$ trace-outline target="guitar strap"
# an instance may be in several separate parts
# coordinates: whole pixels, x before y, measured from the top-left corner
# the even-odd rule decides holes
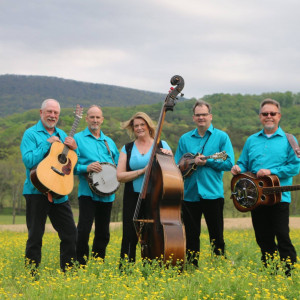
[[[108,141],[104,140],[105,144],[110,155],[115,166],[116,166],[115,162],[109,147],[107,142]]]
[[[285,133],[288,140],[295,153],[298,158],[300,158],[300,149],[292,134],[286,133]]]

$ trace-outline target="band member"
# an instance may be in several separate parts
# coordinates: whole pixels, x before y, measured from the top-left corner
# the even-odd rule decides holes
[[[76,260],[76,239],[77,233],[72,211],[68,200],[68,196],[56,199],[52,199],[53,202],[48,201],[48,197],[37,190],[30,181],[30,170],[39,164],[47,154],[53,142],[62,142],[74,151],[77,147],[75,140],[67,135],[64,131],[56,127],[60,113],[60,106],[57,100],[51,99],[47,99],[41,104],[40,115],[41,120],[38,123],[26,130],[23,136],[20,148],[21,149],[22,159],[26,168],[26,179],[24,184],[23,193],[26,200],[26,222],[28,230],[28,239],[26,245],[25,255],[28,265],[34,269],[39,266],[41,259],[42,240],[44,233],[46,220],[48,216],[61,241],[60,248],[60,267],[63,270],[72,265],[72,260]]]
[[[127,121],[123,123],[122,128],[127,130],[133,141],[123,146],[121,150],[119,162],[117,169],[117,177],[120,182],[126,183],[125,186],[123,198],[123,232],[121,250],[121,261],[127,259],[131,262],[135,262],[136,256],[136,247],[138,240],[133,222],[133,218],[139,195],[142,187],[144,176],[152,151],[155,134],[155,125],[149,116],[143,112],[137,112]],[[168,154],[172,154],[171,149],[165,141],[161,141],[159,145],[163,153]]]
[[[262,130],[252,135],[247,139],[240,157],[231,171],[233,175],[249,171],[255,174],[259,177],[267,176],[272,174],[278,176],[281,186],[292,184],[292,177],[299,173],[300,165],[300,161],[295,154],[284,132],[279,125],[281,115],[280,104],[276,101],[272,99],[266,99],[261,103],[259,114],[260,121],[263,126]],[[296,261],[296,252],[289,235],[289,205],[291,201],[291,196],[290,192],[283,192],[281,202],[271,206],[261,206],[251,211],[251,216],[257,242],[261,250],[262,255],[261,259],[267,267],[267,257],[273,258],[276,251],[278,251],[281,259],[287,262],[287,267],[286,274],[289,275],[291,267],[288,261],[293,265]],[[275,238],[278,240],[276,245]]]
[[[185,153],[201,154],[195,158],[195,162],[198,167],[192,175],[186,178],[184,184],[184,199],[182,207],[183,213],[183,217],[186,233],[186,239],[187,255],[188,261],[197,266],[199,257],[200,245],[201,219],[203,214],[207,224],[210,240],[215,255],[224,255],[225,245],[223,234],[224,228],[223,219],[224,197],[223,184],[222,180],[224,171],[230,171],[234,163],[234,154],[231,142],[227,133],[213,127],[212,120],[211,105],[203,101],[197,101],[193,108],[193,120],[198,128],[186,133],[180,137],[175,157],[176,164]],[[213,159],[203,160],[200,157],[208,156],[225,150],[228,155],[226,161],[211,160]]]
[[[87,128],[81,132],[77,133],[74,137],[78,146],[79,154],[79,158],[75,169],[75,173],[79,178],[78,198],[79,202],[79,217],[77,229],[78,230],[77,253],[77,260],[81,265],[85,265],[86,261],[89,257],[89,238],[93,223],[95,219],[95,230],[92,251],[93,257],[105,258],[106,248],[109,242],[110,236],[109,228],[112,206],[113,202],[115,198],[115,194],[107,196],[101,196],[91,191],[87,179],[88,172],[101,172],[102,168],[100,162],[107,162],[114,164],[118,164],[119,153],[114,141],[102,132],[101,127],[104,120],[103,114],[101,108],[96,105],[92,105],[87,111],[86,120],[87,124]]]

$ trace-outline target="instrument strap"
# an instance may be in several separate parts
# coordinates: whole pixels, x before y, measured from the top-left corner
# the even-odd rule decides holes
[[[285,133],[288,140],[295,153],[298,158],[300,158],[300,149],[294,138],[292,134],[286,133]]]
[[[116,166],[115,162],[109,147],[107,142],[108,141],[104,140],[105,144],[110,155],[115,166]]]
[[[210,133],[209,131],[208,136],[202,148],[202,150],[200,154],[203,154],[205,146],[206,146],[206,144],[208,141],[211,135],[211,131]]]

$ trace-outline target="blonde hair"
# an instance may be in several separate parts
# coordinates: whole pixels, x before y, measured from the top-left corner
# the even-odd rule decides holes
[[[156,127],[153,122],[152,120],[146,113],[142,112],[137,112],[128,120],[122,123],[121,126],[122,129],[126,129],[128,133],[131,138],[135,138],[134,132],[134,128],[133,124],[135,119],[143,119],[146,123],[149,129],[149,133],[152,138],[154,138],[155,137]]]

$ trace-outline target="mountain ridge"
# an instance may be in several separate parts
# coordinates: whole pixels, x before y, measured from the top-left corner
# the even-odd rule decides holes
[[[0,76],[0,117],[16,113],[20,113],[33,108],[38,108],[43,100],[49,98],[56,98],[60,103],[62,108],[68,108],[73,107],[77,103],[86,106],[96,104],[104,107],[107,106],[114,107],[119,106],[124,107],[145,104],[152,104],[163,101],[165,97],[164,94],[105,84],[85,82],[55,77],[32,75],[23,75],[5,74]]]

